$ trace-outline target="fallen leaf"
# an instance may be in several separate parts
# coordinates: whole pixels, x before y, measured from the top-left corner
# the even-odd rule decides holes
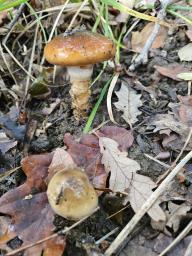
[[[4,20],[7,18],[8,18],[8,11],[1,11],[0,16],[0,27],[2,25]]]
[[[179,78],[186,81],[191,81],[192,79],[192,72],[187,72],[189,73],[180,73],[176,76]]]
[[[153,22],[149,22],[139,33],[138,31],[134,32],[132,32],[132,37],[131,41],[132,51],[140,53],[143,48],[145,44],[152,32],[154,27],[154,23]],[[161,26],[161,28],[151,47],[152,49],[156,49],[164,46],[166,38],[167,38],[167,30],[165,27]]]
[[[191,42],[192,40],[192,30],[190,29],[189,29],[185,32],[187,36],[190,40]]]
[[[118,147],[118,143],[113,140],[112,139],[103,137],[99,139],[100,150],[102,155],[102,163],[104,164],[105,168],[108,173],[111,172],[110,181],[110,189],[111,189],[116,192],[123,192],[127,189],[128,189],[131,184],[133,175],[137,170],[140,170],[140,166],[136,161],[131,159],[127,157],[127,152],[123,152],[119,151]]]
[[[51,107],[45,107],[42,109],[42,113],[45,115],[50,115],[54,110],[61,102],[62,101],[58,98],[54,101],[56,102],[51,103],[50,106]]]
[[[116,21],[119,23],[123,23],[127,22],[127,20],[129,16],[129,14],[125,12],[120,12],[116,18]],[[118,1],[121,5],[122,4],[127,7],[131,9],[133,9],[135,2],[135,0],[128,0],[130,1],[124,0],[120,0]]]
[[[12,106],[10,109],[10,110],[6,115],[0,116],[0,124],[2,127],[2,128],[8,136],[15,139],[19,141],[23,141],[26,129],[26,125],[20,125],[18,121],[17,121],[19,117],[19,110],[17,106]]]
[[[141,114],[142,113],[138,108],[142,106],[142,101],[140,100],[141,96],[141,94],[137,94],[136,91],[130,88],[124,83],[122,82],[120,90],[115,92],[118,98],[118,102],[114,103],[117,109],[118,110],[123,112],[122,118],[129,124],[133,124],[138,121],[137,116]]]
[[[22,246],[28,245],[29,243],[33,243],[50,235],[53,234],[54,227],[53,222],[55,215],[48,203],[46,192],[46,186],[45,179],[48,174],[48,167],[50,164],[53,156],[52,152],[48,154],[30,156],[23,159],[21,164],[24,172],[26,174],[27,178],[26,182],[20,186],[12,190],[10,190],[0,198],[0,210],[1,214],[10,215],[12,222],[10,226],[9,221],[0,237],[0,247],[9,251],[12,250],[5,244],[10,240],[17,236],[23,241]],[[65,243],[64,238],[57,237],[49,241],[32,247],[24,251],[24,256],[32,255],[39,256],[44,252],[51,251],[55,250],[54,254],[49,255],[60,256],[63,254]],[[36,194],[31,194],[33,190],[36,191]],[[35,233],[35,236],[31,235]]]
[[[180,222],[184,216],[186,216],[189,211],[191,210],[191,206],[187,205],[185,202],[179,205],[174,203],[174,202],[169,201],[167,207],[167,217],[166,230],[168,226],[170,228],[167,231],[169,235],[170,233],[170,229],[171,229],[175,232],[177,232],[179,228],[180,224]]]
[[[110,172],[109,187],[111,189],[115,192],[128,192],[128,196],[125,198],[125,202],[129,201],[134,211],[138,212],[141,207],[153,192],[153,189],[157,186],[150,178],[136,173],[136,171],[140,170],[140,165],[136,161],[131,159],[127,157],[127,152],[123,152],[119,151],[118,147],[118,143],[111,139],[103,137],[99,139],[100,148],[102,155],[102,163],[104,164],[105,168],[108,173]],[[165,221],[165,214],[158,204],[161,203],[157,200],[149,210],[148,213],[153,220],[158,221]]]
[[[174,64],[170,64],[166,66],[161,66],[155,65],[154,67],[161,75],[172,79],[177,81],[181,81],[181,80],[178,76],[178,74],[186,72],[189,72],[190,70],[179,64],[175,63]]]
[[[192,61],[192,43],[190,43],[180,49],[178,52],[178,55],[181,61]]]
[[[97,188],[101,188],[101,189],[105,188],[107,176],[108,176],[101,162],[101,157],[99,145],[99,140],[97,136],[93,135],[83,135],[78,143],[70,134],[65,134],[64,138],[64,142],[68,148],[68,153],[70,154],[74,161],[79,167],[84,168],[89,178],[93,185]],[[114,126],[107,126],[100,129],[97,133],[99,137],[106,136],[113,139],[117,141],[119,145],[119,149],[126,150],[132,145],[134,139],[132,133],[126,129]]]
[[[49,181],[54,174],[59,170],[60,172],[63,169],[72,168],[77,167],[69,153],[63,148],[57,148],[54,152],[54,154],[50,166],[49,164],[48,172],[49,172],[48,176],[46,180],[47,183],[49,183]]]
[[[189,126],[185,123],[180,120],[179,115],[177,115],[175,110],[175,115],[171,114],[158,114],[153,117],[150,118],[148,122],[148,129],[153,129],[154,132],[159,132],[159,133],[164,135],[163,138],[162,143],[165,148],[170,148],[173,150],[181,150],[189,134],[190,130]],[[185,149],[186,150],[191,150],[192,146],[192,141],[190,141]],[[174,131],[167,135],[167,129]],[[151,127],[155,126],[155,128]],[[178,108],[178,103],[177,106]]]
[[[175,238],[168,236],[162,233],[155,238],[154,249],[154,251],[158,253],[158,255],[166,248],[172,243]],[[192,236],[188,236],[183,239],[177,244],[173,247],[171,251],[170,251],[165,255],[170,256],[174,256],[178,255],[179,256],[184,255],[185,252],[187,247],[192,240]]]
[[[7,137],[5,133],[0,131],[0,150],[2,154],[4,154],[11,149],[17,145],[17,141],[13,140],[11,140]]]
[[[182,122],[186,124],[190,127],[192,127],[192,97],[191,95],[187,96],[184,96],[178,95],[178,98],[180,102],[178,111],[179,113],[179,118],[181,121]]]

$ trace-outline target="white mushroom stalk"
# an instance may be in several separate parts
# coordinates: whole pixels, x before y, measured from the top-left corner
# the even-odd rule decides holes
[[[74,116],[78,119],[87,115],[87,111],[89,108],[89,98],[91,93],[90,88],[90,84],[91,78],[93,71],[93,65],[86,65],[88,66],[74,67],[67,67],[67,70],[70,78],[71,86],[70,93],[72,100],[72,107],[74,110]]]

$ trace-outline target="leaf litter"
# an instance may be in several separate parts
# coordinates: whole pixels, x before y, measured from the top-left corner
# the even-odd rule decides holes
[[[122,82],[120,90],[115,92],[118,98],[118,101],[114,103],[117,109],[118,110],[123,112],[122,117],[128,124],[133,124],[138,121],[138,120],[137,116],[141,114],[142,112],[138,108],[142,106],[141,95],[142,94],[137,94],[135,90],[131,88],[129,88],[126,84]]]
[[[63,144],[62,138],[64,133],[69,132],[72,134],[79,134],[84,124],[78,124],[73,121],[73,117],[71,115],[71,110],[68,103],[69,103],[65,88],[63,89],[63,75],[62,78],[62,83],[58,83],[58,77],[56,73],[56,79],[54,83],[52,81],[52,74],[50,74],[50,81],[52,92],[50,97],[52,97],[48,104],[46,98],[44,101],[35,99],[25,99],[27,104],[24,107],[34,114],[33,111],[41,113],[45,110],[46,120],[50,121],[54,120],[54,126],[50,126],[49,128],[43,130],[42,132],[46,139],[46,143],[49,140],[51,146],[48,149],[42,142],[41,150],[37,151],[33,148],[29,148],[28,152],[32,153],[39,152],[45,152],[53,148],[57,148],[50,158],[55,158],[55,160],[52,159],[52,165],[46,164],[46,170],[44,174],[44,168],[38,168],[41,170],[37,175],[36,181],[26,172],[27,176],[27,180],[24,184],[20,185],[21,179],[19,177],[19,183],[16,182],[16,185],[19,185],[18,190],[11,190],[16,194],[18,191],[18,200],[16,200],[13,194],[6,193],[3,197],[5,200],[7,197],[9,203],[5,204],[4,211],[10,212],[12,206],[16,208],[15,215],[13,211],[11,214],[12,220],[6,216],[1,216],[2,228],[2,233],[6,234],[7,227],[15,225],[15,228],[22,231],[20,233],[24,244],[33,237],[28,238],[30,227],[24,224],[25,215],[18,213],[17,205],[24,205],[24,209],[29,206],[29,210],[32,204],[36,205],[37,199],[41,203],[42,208],[38,205],[37,209],[32,209],[32,213],[34,210],[34,216],[37,215],[36,211],[42,213],[42,217],[47,215],[43,210],[48,210],[49,216],[52,223],[53,215],[47,208],[45,191],[46,191],[47,182],[54,173],[62,168],[64,168],[63,161],[67,161],[72,164],[75,163],[82,164],[82,166],[89,175],[90,179],[95,182],[96,185],[102,189],[108,187],[108,181],[110,181],[110,175],[111,171],[107,172],[102,163],[103,154],[100,153],[99,142],[101,140],[110,139],[117,143],[115,151],[116,150],[120,156],[129,149],[129,154],[123,157],[136,162],[137,162],[141,169],[132,172],[132,181],[137,178],[138,182],[137,186],[141,185],[141,180],[146,180],[148,183],[148,193],[155,189],[154,185],[154,181],[149,181],[148,177],[143,174],[147,173],[152,178],[157,176],[163,168],[156,169],[153,165],[145,165],[145,161],[140,152],[153,153],[158,156],[158,153],[165,151],[169,153],[164,161],[166,161],[167,165],[171,165],[172,160],[174,160],[177,154],[177,150],[181,150],[186,139],[186,137],[191,127],[190,114],[190,110],[191,106],[187,98],[183,99],[179,97],[186,95],[187,85],[178,77],[178,73],[191,72],[189,67],[186,71],[187,63],[179,63],[177,54],[178,50],[187,45],[191,39],[190,36],[190,26],[184,23],[184,19],[179,21],[178,17],[174,17],[174,29],[170,29],[169,34],[165,33],[157,37],[153,46],[153,48],[156,43],[158,48],[150,50],[149,55],[149,63],[136,70],[133,76],[138,77],[142,82],[144,89],[140,89],[138,86],[134,86],[134,91],[136,95],[142,94],[142,100],[144,103],[141,109],[139,105],[128,119],[135,118],[136,119],[135,124],[138,120],[142,122],[131,131],[124,130],[124,133],[117,128],[113,135],[109,133],[109,137],[106,133],[102,133],[101,130],[96,132],[96,135],[87,135],[88,137],[84,136],[79,139],[75,139],[75,136],[68,134],[65,135],[65,139],[68,150],[73,154],[69,157],[63,149],[57,147]],[[25,130],[21,134],[18,129],[28,121],[20,122],[19,118],[15,119],[5,114],[10,106],[10,98],[14,105],[15,100],[19,103],[19,109],[23,108],[23,90],[25,83],[26,75],[20,72],[20,67],[16,66],[13,62],[10,54],[4,53],[10,69],[13,73],[10,75],[6,64],[2,61],[0,64],[1,75],[0,90],[2,116],[6,119],[1,120],[2,135],[9,141],[17,143],[17,145],[12,149],[13,144],[4,149],[4,155],[0,155],[2,162],[6,159],[7,161],[7,156],[13,156],[14,161],[13,166],[19,164],[20,159],[23,155],[22,146]],[[109,13],[105,12],[105,19],[108,24],[104,29],[102,29],[103,23],[103,19],[98,20],[98,27],[118,41],[119,52],[122,68],[121,74],[123,79],[127,80],[127,71],[132,58],[133,61],[134,56],[133,49],[128,45],[131,45],[131,40],[134,38],[134,34],[138,30],[140,31],[137,40],[139,44],[138,46],[136,40],[134,42],[139,51],[141,51],[153,28],[153,23],[149,23],[147,24],[142,22],[136,23],[140,19],[135,20],[130,15],[128,19],[127,13],[117,11],[115,8],[109,7]],[[31,43],[33,40],[34,30],[35,26],[33,26],[35,19],[31,16],[26,20],[27,24],[24,28],[24,23],[19,20],[11,33],[7,42],[16,59],[17,58],[26,71],[28,68],[28,62],[31,51]],[[162,225],[162,230],[170,235],[176,235],[183,227],[182,219],[187,219],[190,215],[191,210],[188,211],[188,206],[186,202],[178,204],[170,197],[168,197],[168,202],[164,202],[160,197],[162,210],[166,213],[166,221]],[[94,17],[90,14],[90,9],[88,2],[85,2],[81,7],[81,0],[76,3],[67,4],[65,9],[57,25],[58,33],[62,32],[67,28],[68,24],[72,20],[73,26],[79,25],[79,21],[82,21],[91,28],[95,21]],[[163,235],[154,235],[154,230],[150,230],[149,235],[144,228],[145,236],[141,237],[138,235],[138,240],[135,247],[136,249],[136,253],[140,255],[144,254],[155,255],[159,254],[173,239],[173,238]],[[59,5],[65,4],[65,0],[56,0],[49,3],[46,2],[32,1],[33,9],[41,11],[49,7],[48,13],[49,17],[45,16],[41,16],[41,21],[46,33],[50,28],[50,24],[52,24],[57,14],[51,15],[52,10],[59,10]],[[52,245],[45,246],[45,243],[40,246],[36,246],[25,252],[27,255],[39,255],[44,249],[44,255],[54,255],[53,250],[57,255],[61,254],[65,241],[62,237],[58,237],[58,242],[61,246],[61,248],[53,246],[55,243],[51,241]],[[39,66],[38,71],[42,68],[41,60],[42,52],[41,42],[43,41],[41,37],[43,33],[38,33],[38,46],[35,50],[34,60],[34,64]],[[168,253],[167,255],[184,255],[186,248],[191,240],[189,236],[176,246],[172,253]],[[152,77],[154,69],[154,65],[165,68],[159,72],[173,80],[165,79],[154,81]],[[165,122],[169,124],[163,126],[163,123],[157,125],[155,124],[157,131],[150,131],[145,129],[145,126],[152,124],[147,122],[152,120],[152,119],[159,122],[161,118],[165,118]],[[188,199],[190,203],[190,185],[185,185],[186,180],[184,180],[179,184],[182,197],[185,198],[184,193],[188,194]],[[39,228],[38,220],[41,222],[40,218],[33,219],[29,212],[29,221],[31,223],[31,233],[34,233],[33,228],[36,224]],[[105,115],[105,111],[98,113],[98,119],[95,120],[94,127],[100,124],[101,120],[109,118]],[[133,187],[133,181],[129,185],[127,191],[123,194],[125,195],[129,194],[127,193],[133,190],[135,198],[139,198],[138,201],[142,200],[139,192],[137,196],[137,193],[131,186]],[[7,30],[3,27],[9,27],[9,20],[7,19],[2,21],[3,25],[0,29],[2,33],[7,34]],[[159,5],[152,9],[147,9],[147,13],[149,13],[153,16],[158,15]],[[142,149],[135,143],[139,140],[136,139],[133,145],[133,139],[135,136],[140,137],[144,145]],[[155,101],[153,97],[149,98],[146,93],[150,86],[155,93]],[[146,5],[150,4],[154,5],[154,1],[142,1],[143,5],[141,10],[145,9]],[[100,76],[98,85],[102,87],[102,85],[108,77]],[[102,6],[98,5],[99,9],[91,9],[91,10],[96,11],[95,15],[97,18],[99,12],[102,11]],[[37,143],[41,144],[37,137],[42,135],[35,134],[32,138],[32,142],[37,141]],[[54,231],[54,227],[50,225],[46,217],[42,221],[43,222]],[[74,250],[70,251],[72,256],[76,253],[78,241],[74,244]],[[174,104],[173,105],[169,104],[170,100],[174,102],[176,101],[176,95],[180,95],[178,98],[180,103]],[[74,11],[79,10],[79,16],[76,20],[71,18],[74,16]],[[44,233],[45,236],[49,236],[49,229],[40,232],[40,236]],[[145,243],[148,242],[152,239],[147,239],[147,234],[149,238],[154,237],[153,241],[153,245],[149,246],[150,245]],[[171,64],[175,64],[176,60],[179,66],[182,66],[181,69],[174,68]],[[37,73],[32,69],[31,75],[35,78],[38,77]],[[186,12],[188,16],[191,13],[179,10],[178,13],[182,13],[185,18]],[[61,103],[59,109],[57,107],[57,99],[61,98]],[[102,245],[104,249],[104,243],[106,241],[105,247],[113,240],[103,241]],[[189,3],[183,3],[182,1],[176,4],[187,6],[189,7]],[[122,0],[121,3],[127,5],[134,2],[135,1],[130,1],[130,3]],[[126,209],[125,214],[127,219],[130,219],[129,213]],[[129,25],[130,23],[131,27],[128,27],[128,31],[124,33],[125,26]],[[126,127],[132,123],[128,120],[124,125]],[[132,202],[132,207],[136,212],[137,204],[134,207],[134,202]],[[187,173],[186,177],[190,182],[190,173]],[[13,16],[17,13],[17,9],[13,9]],[[111,72],[111,65],[110,69],[106,69],[106,74]],[[133,113],[138,111],[142,111],[142,115]],[[114,120],[121,120],[120,114]],[[78,233],[71,237],[78,239]],[[62,122],[58,121],[58,119],[62,114]],[[185,150],[190,150],[190,142]],[[94,94],[97,94],[97,89],[93,88]],[[190,51],[184,57],[190,57]],[[62,84],[62,88],[57,88],[58,84]],[[35,167],[31,173],[31,174],[36,173]],[[173,22],[170,13],[169,21]],[[135,154],[139,148],[140,154]],[[179,188],[174,190],[177,194]],[[45,106],[50,106],[50,108],[45,109]],[[127,195],[127,200],[132,201]],[[105,4],[106,10],[108,10],[108,6]],[[40,176],[41,171],[43,172],[42,177]],[[132,32],[132,39],[129,39]],[[39,109],[40,104],[43,110]],[[129,42],[125,46],[124,42]],[[125,254],[130,254],[127,250]],[[31,29],[29,34],[28,27]],[[11,126],[6,125],[10,122]],[[4,193],[3,188],[0,192]],[[168,9],[173,6],[169,5]],[[118,36],[120,35],[119,39],[115,37]],[[67,16],[63,14],[67,12]],[[176,27],[178,23],[180,27]],[[109,27],[109,31],[107,31],[107,27]],[[163,107],[159,107],[162,103]],[[159,118],[159,120],[155,120],[155,118]],[[16,219],[16,223],[12,222]],[[98,233],[99,233],[94,231],[93,234]],[[59,238],[61,239],[61,243],[59,242]],[[150,252],[146,250],[150,248]],[[94,30],[97,30],[96,25]],[[17,89],[15,94],[14,89]],[[1,187],[4,187],[3,182]],[[168,224],[166,229],[165,224]],[[136,5],[134,9],[138,8]],[[188,84],[188,91],[190,88]],[[166,115],[168,116],[162,116],[162,114]],[[146,173],[146,166],[148,169]],[[143,191],[144,187],[140,189]],[[169,107],[169,111],[167,112],[168,107]],[[119,31],[121,34],[118,35]],[[186,99],[188,103],[185,102]],[[88,155],[87,157],[85,151]],[[131,192],[129,196],[131,197]],[[97,225],[97,230],[99,229]]]

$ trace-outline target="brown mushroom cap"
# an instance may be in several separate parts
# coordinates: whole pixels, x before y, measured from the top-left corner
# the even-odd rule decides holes
[[[44,51],[44,55],[46,60],[50,63],[55,65],[68,66],[80,66],[98,63],[99,62],[113,58],[115,54],[115,47],[112,41],[104,36],[99,34],[86,31],[78,32],[66,36],[60,35],[56,37],[45,46]]]
[[[77,167],[77,168],[70,169],[58,172],[53,176],[48,185],[47,194],[49,202],[53,210],[59,215],[64,217],[68,219],[77,220],[82,218],[92,213],[95,208],[97,207],[98,203],[98,198],[96,193],[93,187],[90,183],[86,174],[81,169]]]

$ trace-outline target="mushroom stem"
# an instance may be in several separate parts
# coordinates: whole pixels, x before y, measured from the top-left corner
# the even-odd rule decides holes
[[[88,65],[79,67],[73,66],[67,67],[67,70],[70,78],[71,86],[70,94],[72,98],[72,105],[74,116],[78,119],[87,116],[87,111],[89,108],[90,87],[90,82],[93,71],[93,65]]]

